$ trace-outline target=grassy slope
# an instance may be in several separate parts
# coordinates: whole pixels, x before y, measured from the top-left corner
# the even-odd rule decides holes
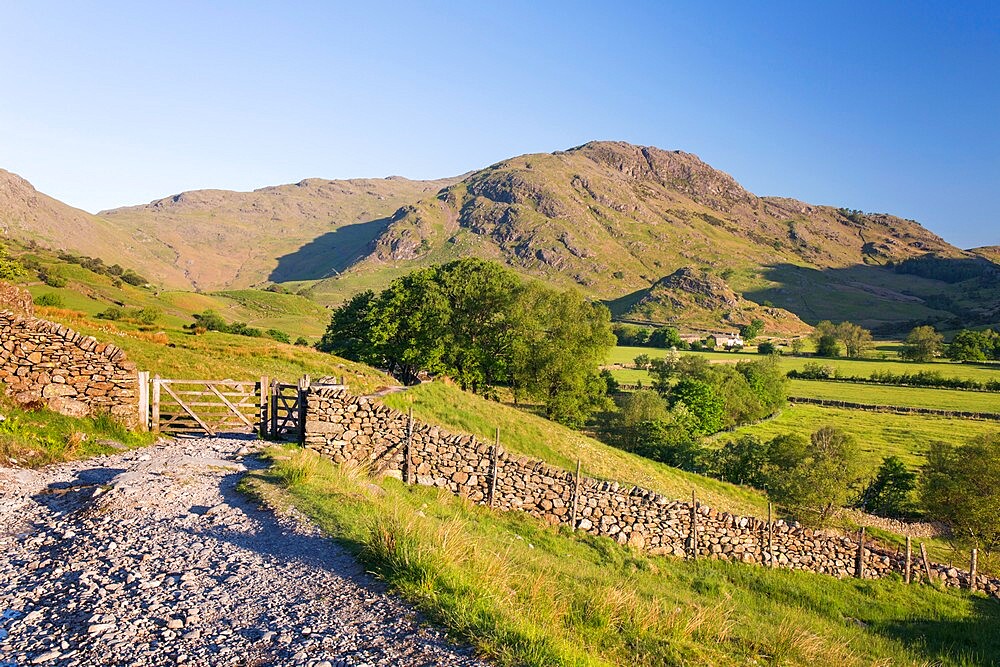
[[[63,261],[46,251],[36,251],[29,254],[38,260],[47,269],[67,278],[67,285],[61,288],[54,288],[39,282],[28,283],[27,287],[35,297],[44,294],[54,294],[62,300],[65,307],[94,315],[113,305],[122,304],[129,308],[155,308],[163,313],[157,324],[166,328],[179,328],[192,322],[192,313],[214,310],[230,322],[239,321],[264,330],[277,328],[295,337],[317,338],[325,329],[329,316],[325,308],[303,296],[248,289],[211,293],[203,293],[152,289],[125,284],[115,288],[111,278],[91,271],[75,264]]]
[[[686,472],[636,456],[609,446],[566,427],[506,405],[488,401],[450,385],[437,382],[417,386],[407,391],[384,397],[383,402],[402,411],[412,406],[416,415],[423,420],[459,432],[472,433],[486,441],[493,441],[496,427],[500,428],[502,445],[509,450],[541,459],[567,469],[573,469],[580,459],[584,475],[636,484],[676,498],[690,497],[692,489],[696,491],[701,501],[721,510],[766,517],[766,499],[758,492]]]
[[[128,358],[138,364],[139,368],[164,377],[179,379],[221,379],[254,380],[262,376],[292,382],[307,374],[314,379],[324,376],[345,376],[352,391],[364,394],[383,386],[395,384],[393,379],[369,367],[305,347],[284,344],[265,338],[255,338],[210,332],[196,336],[186,332],[171,330],[166,331],[167,344],[147,340],[148,336],[136,331],[118,328],[116,324],[76,318],[64,318],[43,309],[40,314],[65,323],[76,331],[113,343],[125,351]]]
[[[243,489],[298,506],[318,522],[322,529],[356,552],[367,567],[437,620],[500,664],[549,665],[780,665],[834,664],[845,665],[989,664],[1000,659],[1000,635],[993,631],[1000,620],[1000,603],[956,591],[943,592],[927,587],[907,587],[895,581],[862,582],[713,561],[694,562],[643,557],[608,540],[555,529],[520,513],[494,513],[428,487],[408,487],[387,478],[374,484],[350,469],[336,468],[312,454],[284,450],[274,469],[244,479]]]

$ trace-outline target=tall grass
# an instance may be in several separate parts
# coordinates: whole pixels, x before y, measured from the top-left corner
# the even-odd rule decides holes
[[[959,591],[905,585],[893,580],[859,581],[710,560],[689,561],[644,556],[610,540],[550,527],[522,513],[496,513],[431,487],[408,487],[393,479],[369,480],[356,468],[341,469],[314,455],[288,448],[274,451],[272,469],[244,478],[243,489],[278,494],[314,518],[324,531],[354,551],[366,566],[436,621],[498,663],[514,665],[682,665],[931,664],[954,665],[991,664],[1000,659],[1000,603]]]

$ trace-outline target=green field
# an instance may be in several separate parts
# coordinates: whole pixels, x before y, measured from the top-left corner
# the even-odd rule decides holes
[[[877,371],[898,374],[926,371],[937,372],[945,376],[979,381],[1000,380],[1000,364],[966,364],[951,362],[946,360],[924,363],[895,360],[799,357],[784,355],[779,358],[780,368],[786,372],[793,369],[801,370],[810,362],[831,366],[845,376],[855,376],[866,377]],[[632,364],[635,357],[644,353],[651,358],[662,358],[668,354],[668,350],[655,348],[619,346],[612,349],[605,363],[610,365],[615,364]],[[727,362],[734,363],[741,360],[751,360],[760,356],[751,352],[679,352],[683,355],[689,354],[702,356],[713,362]]]
[[[472,643],[479,653],[499,665],[651,666],[684,665],[987,665],[1000,660],[1000,603],[964,592],[904,585],[897,580],[863,581],[709,560],[690,561],[641,555],[606,538],[597,538],[554,528],[519,512],[496,513],[434,488],[404,485],[390,478],[371,480],[349,466],[335,467],[313,453],[289,448],[273,451],[274,468],[245,477],[240,489],[285,508],[293,504],[317,522],[323,531],[354,552],[366,567],[452,634]]]
[[[752,434],[765,439],[787,433],[797,433],[807,436],[824,426],[837,427],[855,436],[861,448],[866,466],[874,470],[885,456],[896,455],[912,466],[922,465],[929,444],[936,441],[960,443],[976,435],[1000,430],[1000,423],[994,422],[953,419],[933,416],[901,415],[830,408],[808,405],[798,405],[785,408],[778,417],[758,424],[742,427],[731,433],[719,434],[713,438],[717,444],[744,434]]]
[[[789,396],[835,400],[874,405],[888,405],[962,411],[1000,413],[1000,393],[927,388],[889,386],[861,383],[802,380],[794,379],[789,382],[788,392]]]

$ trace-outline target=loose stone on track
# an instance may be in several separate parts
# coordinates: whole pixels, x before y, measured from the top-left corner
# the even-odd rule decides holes
[[[462,666],[483,665],[468,648],[449,643],[441,631],[423,625],[413,610],[384,591],[345,550],[324,537],[300,515],[278,515],[258,507],[234,491],[240,475],[260,463],[242,456],[254,442],[239,437],[161,442],[146,449],[49,467],[38,471],[0,469],[0,665],[57,665],[61,667],[100,665],[429,665]]]

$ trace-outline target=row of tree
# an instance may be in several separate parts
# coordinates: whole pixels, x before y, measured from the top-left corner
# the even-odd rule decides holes
[[[989,329],[980,331],[970,330],[962,330],[956,334],[947,348],[947,357],[957,361],[1000,361],[1000,332]]]
[[[408,384],[417,381],[419,373],[447,374],[465,389],[491,397],[499,386],[509,387],[516,401],[530,399],[542,402],[549,418],[580,426],[594,410],[607,407],[607,385],[597,370],[616,340],[611,332],[610,313],[603,305],[588,301],[575,291],[560,291],[525,279],[497,264],[477,259],[465,259],[416,271],[396,280],[380,293],[366,290],[335,310],[318,349],[384,368]]]

